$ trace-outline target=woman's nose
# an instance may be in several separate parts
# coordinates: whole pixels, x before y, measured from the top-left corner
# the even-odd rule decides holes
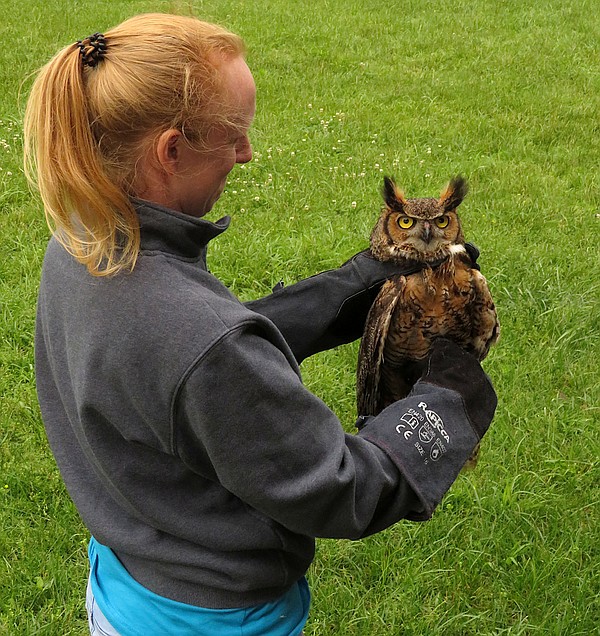
[[[245,138],[236,151],[236,163],[247,163],[252,160],[253,153],[252,152],[252,146],[249,138]]]

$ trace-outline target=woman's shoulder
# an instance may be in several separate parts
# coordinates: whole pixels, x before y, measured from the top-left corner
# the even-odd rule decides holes
[[[125,339],[130,343],[127,347],[150,347],[161,341],[169,343],[169,347],[183,355],[190,355],[242,324],[269,322],[264,317],[248,309],[220,280],[204,269],[201,262],[188,262],[166,257],[140,258],[133,271],[105,277],[92,276],[53,239],[48,248],[43,270],[39,302],[45,313],[53,316],[54,325],[97,341],[119,341]]]

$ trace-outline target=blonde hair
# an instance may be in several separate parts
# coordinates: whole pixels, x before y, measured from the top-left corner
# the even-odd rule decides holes
[[[244,54],[244,45],[240,38],[221,27],[190,17],[162,14],[144,14],[132,18],[105,32],[106,50],[95,67],[84,65],[79,43],[68,45],[41,69],[32,87],[25,114],[25,169],[30,182],[39,189],[50,229],[67,250],[94,275],[105,276],[134,267],[139,253],[140,235],[138,218],[130,199],[137,162],[144,152],[152,147],[162,132],[172,128],[179,129],[193,147],[201,148],[211,128],[229,120],[218,64],[225,58]]]

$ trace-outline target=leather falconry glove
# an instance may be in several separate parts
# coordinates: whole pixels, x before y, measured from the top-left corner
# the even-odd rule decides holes
[[[421,377],[407,397],[389,406],[376,416],[359,418],[359,435],[381,448],[392,460],[420,499],[424,509],[408,518],[415,520],[424,520],[429,518],[490,426],[497,404],[497,397],[490,380],[481,367],[476,358],[448,339],[440,338],[435,341]]]

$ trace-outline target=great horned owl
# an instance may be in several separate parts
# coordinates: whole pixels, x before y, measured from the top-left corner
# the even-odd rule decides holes
[[[424,265],[423,269],[407,276],[398,275],[384,283],[368,315],[360,348],[357,375],[357,403],[359,415],[375,415],[391,403],[406,396],[423,371],[423,363],[435,338],[448,337],[481,360],[486,357],[490,347],[499,337],[499,324],[494,304],[485,279],[474,265],[466,248],[460,221],[456,211],[468,191],[466,181],[461,177],[453,178],[438,198],[407,199],[391,178],[385,177],[383,191],[385,205],[371,236],[371,250],[375,258],[403,263],[415,261]]]

